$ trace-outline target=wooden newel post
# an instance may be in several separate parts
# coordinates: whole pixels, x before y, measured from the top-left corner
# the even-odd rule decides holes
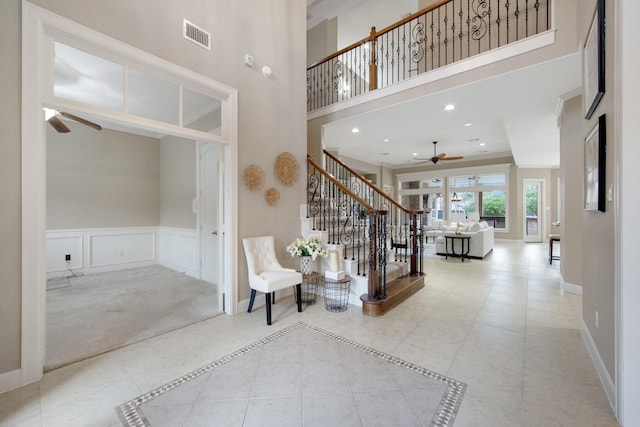
[[[371,55],[369,67],[370,74],[369,87],[370,92],[377,89],[377,51],[376,30],[374,25],[371,29],[370,38],[370,55]]]

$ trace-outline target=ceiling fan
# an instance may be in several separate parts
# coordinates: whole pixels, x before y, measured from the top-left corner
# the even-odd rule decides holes
[[[60,120],[59,115],[85,125],[93,128],[97,130],[101,130],[103,128],[97,124],[83,118],[77,116],[73,114],[65,112],[60,112],[56,110],[45,108],[45,118],[48,123],[58,132],[63,133],[67,133],[71,130]]]
[[[458,160],[463,159],[463,156],[451,156],[447,157],[445,153],[436,154],[436,149],[437,141],[433,141],[433,147],[434,153],[433,157],[429,158],[414,158],[415,160],[430,161],[434,164],[438,163],[438,161],[443,160]]]

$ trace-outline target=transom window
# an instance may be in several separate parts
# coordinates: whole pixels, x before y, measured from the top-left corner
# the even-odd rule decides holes
[[[56,98],[69,100],[111,111],[121,112],[162,123],[220,136],[222,135],[222,101],[211,94],[195,91],[173,81],[172,77],[150,72],[142,65],[109,60],[70,46],[58,41],[54,41],[54,61],[53,94]]]

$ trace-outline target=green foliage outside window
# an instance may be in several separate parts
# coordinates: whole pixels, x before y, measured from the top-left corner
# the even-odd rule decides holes
[[[482,206],[483,210],[482,215],[485,216],[505,216],[506,210],[505,196],[504,191],[497,191],[493,192],[482,192]]]
[[[526,190],[526,216],[531,217],[538,217],[538,195],[537,186],[533,185],[527,185]]]

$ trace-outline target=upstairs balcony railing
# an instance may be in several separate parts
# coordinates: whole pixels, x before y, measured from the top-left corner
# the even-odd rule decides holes
[[[378,32],[373,26],[369,36],[328,57],[307,69],[307,93],[308,111],[313,111],[341,101],[401,82],[412,77],[548,30],[551,24],[550,17],[551,0],[442,0]]]

